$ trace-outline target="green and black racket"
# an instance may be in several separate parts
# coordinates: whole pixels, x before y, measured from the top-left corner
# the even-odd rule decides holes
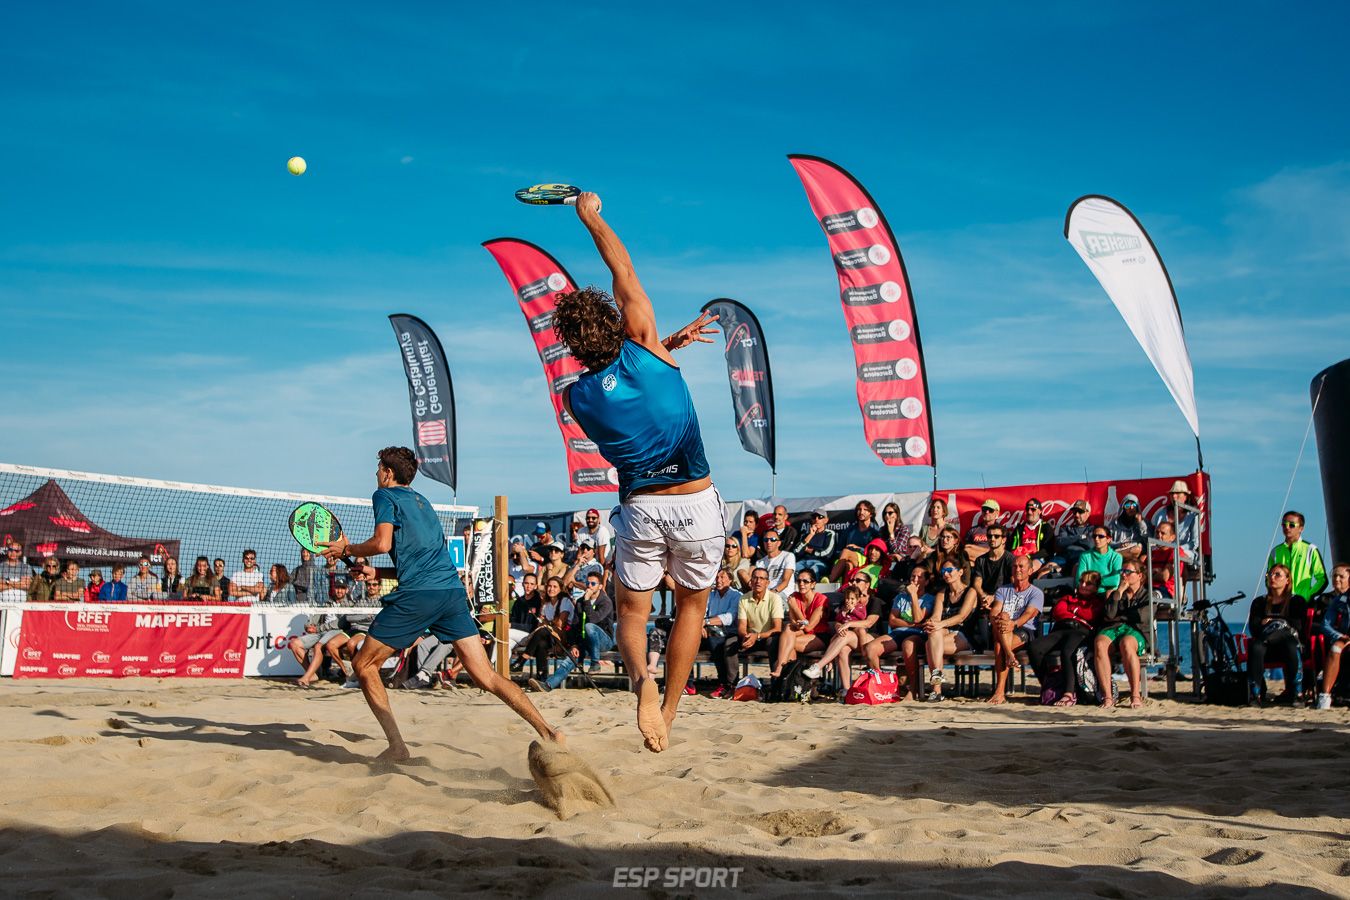
[[[574,205],[582,190],[576,186],[564,184],[538,184],[527,188],[520,189],[515,192],[516,199],[524,203],[534,205]]]
[[[314,554],[321,554],[328,548],[323,545],[336,540],[342,533],[341,525],[336,515],[320,503],[314,502],[306,502],[301,504],[291,512],[288,520],[291,534],[300,546]],[[356,564],[350,556],[342,556],[343,562],[350,567]]]

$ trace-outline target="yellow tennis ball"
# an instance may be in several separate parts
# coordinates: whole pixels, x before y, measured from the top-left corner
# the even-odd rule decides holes
[[[302,157],[296,156],[289,159],[287,163],[287,167],[291,174],[297,176],[304,174],[307,168],[305,160]]]

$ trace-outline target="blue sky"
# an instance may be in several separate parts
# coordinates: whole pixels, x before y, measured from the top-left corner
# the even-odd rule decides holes
[[[368,489],[373,449],[409,439],[405,389],[387,313],[416,312],[438,330],[448,350],[459,405],[461,500],[483,504],[503,492],[517,511],[590,504],[571,499],[541,370],[516,304],[481,240],[510,234],[545,245],[584,283],[606,274],[571,212],[519,206],[510,191],[535,181],[571,181],[599,191],[669,329],[713,296],[735,296],[759,312],[771,351],[779,408],[779,492],[787,496],[928,488],[930,470],[885,468],[863,443],[850,352],[825,243],[784,154],[817,153],[843,164],[870,188],[899,237],[915,293],[928,362],[942,487],[1185,473],[1195,452],[1183,420],[1121,319],[1060,233],[1066,206],[1083,193],[1107,193],[1129,206],[1150,230],[1176,282],[1195,366],[1205,458],[1213,474],[1218,590],[1253,590],[1307,422],[1310,376],[1345,355],[1350,234],[1350,122],[1338,112],[1350,87],[1341,46],[1350,14],[1342,5],[1010,4],[898,5],[829,10],[819,5],[527,6],[491,11],[408,4],[392,12],[353,4],[239,4],[227,13],[161,2],[14,7],[0,40],[6,71],[0,153],[6,213],[0,220],[0,298],[6,339],[0,369],[10,394],[0,409],[0,461],[342,495]],[[683,356],[717,481],[728,498],[767,494],[768,468],[736,442],[720,351],[702,347]],[[1311,440],[1290,504],[1307,511],[1311,539],[1323,541],[1321,488]],[[283,165],[299,153],[311,171],[294,179]]]

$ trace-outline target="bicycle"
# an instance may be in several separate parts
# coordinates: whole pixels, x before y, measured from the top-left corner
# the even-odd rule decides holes
[[[1192,649],[1193,670],[1201,677],[1204,702],[1238,707],[1247,703],[1249,690],[1246,674],[1240,661],[1236,638],[1218,610],[1246,598],[1245,592],[1239,592],[1226,600],[1210,602],[1202,599],[1193,604]]]

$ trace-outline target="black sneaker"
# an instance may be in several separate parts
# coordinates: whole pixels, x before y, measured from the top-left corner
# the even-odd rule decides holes
[[[932,691],[926,698],[926,702],[936,703],[943,702],[947,699],[941,691]]]
[[[529,688],[537,692],[548,692],[553,689],[544,681],[540,681],[535,678],[531,678],[526,682]]]

